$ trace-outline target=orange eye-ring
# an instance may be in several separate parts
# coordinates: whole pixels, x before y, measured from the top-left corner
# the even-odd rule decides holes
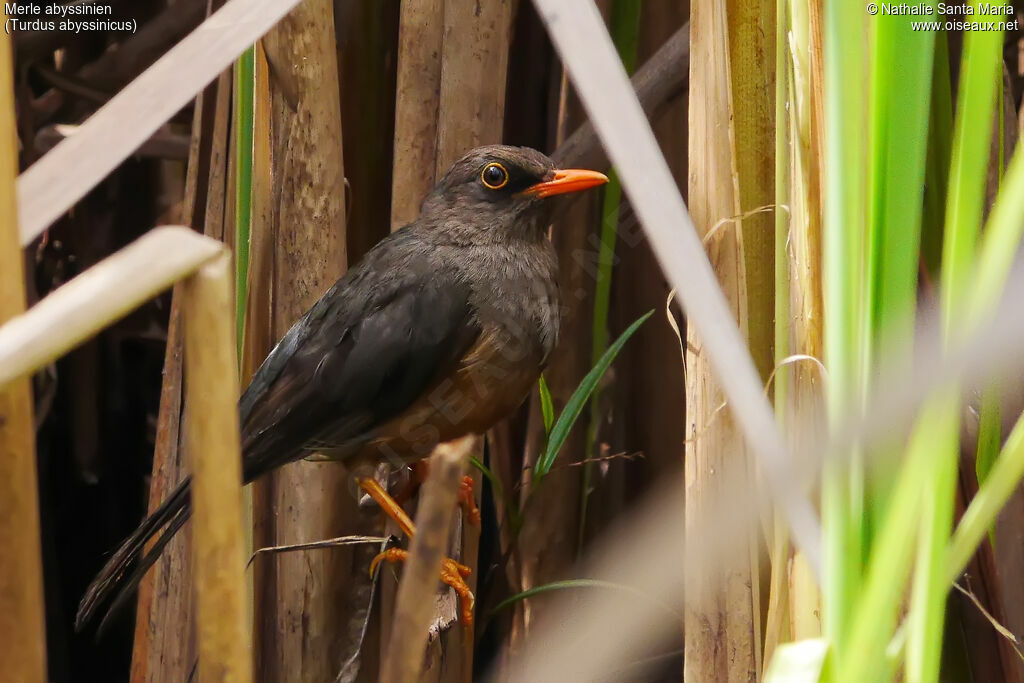
[[[481,172],[481,181],[488,189],[497,190],[502,188],[508,183],[509,179],[508,173],[503,165],[497,162],[493,162],[486,165]]]

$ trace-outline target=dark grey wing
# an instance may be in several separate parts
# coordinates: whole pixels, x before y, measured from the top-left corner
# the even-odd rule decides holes
[[[391,283],[355,315],[345,307],[353,304],[336,291],[337,304],[318,311],[316,307],[287,334],[261,368],[241,402],[244,471],[247,482],[289,461],[311,455],[311,449],[357,450],[365,436],[377,426],[398,415],[441,378],[454,370],[480,333],[469,300],[469,289],[464,283],[423,275]]]

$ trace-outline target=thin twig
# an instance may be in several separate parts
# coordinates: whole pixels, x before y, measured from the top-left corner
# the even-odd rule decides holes
[[[374,543],[379,544],[388,541],[390,537],[380,536],[349,535],[316,541],[294,544],[269,546],[257,549],[250,557],[246,565],[247,570],[251,566],[257,557],[266,554],[274,554],[315,549],[322,549],[362,544]]]
[[[969,599],[984,617],[1000,635],[1010,642],[1011,646],[1019,658],[1024,662],[1024,655],[1018,646],[1019,641],[1013,633],[999,622],[995,617],[988,612],[977,597],[971,592],[962,587],[959,583],[954,582],[953,587]]]

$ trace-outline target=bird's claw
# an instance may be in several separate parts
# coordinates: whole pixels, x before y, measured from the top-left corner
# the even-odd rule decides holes
[[[441,565],[440,580],[454,590],[459,597],[460,611],[460,622],[466,626],[472,625],[475,600],[474,596],[465,580],[472,572],[470,568],[457,562],[450,558],[444,558]],[[376,556],[370,564],[370,576],[372,577],[381,562],[386,561],[391,563],[404,562],[408,556],[408,551],[400,548],[388,548]]]

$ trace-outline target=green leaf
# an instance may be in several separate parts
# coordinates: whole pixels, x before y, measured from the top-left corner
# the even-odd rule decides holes
[[[636,321],[611,345],[598,362],[584,378],[570,398],[555,424],[542,457],[538,459],[534,469],[534,480],[538,479],[546,475],[552,467],[561,447],[564,443],[587,401],[596,388],[600,380],[626,342],[653,313],[653,309]]]
[[[551,394],[543,374],[541,374],[538,382],[544,428],[546,437],[550,437],[551,432],[554,421],[554,412]]]
[[[236,167],[235,224],[236,308],[236,329],[239,361],[243,344],[250,248],[254,113],[255,51],[251,46],[239,57],[234,67],[234,90],[233,105],[234,122],[232,128],[236,136],[235,155]]]

